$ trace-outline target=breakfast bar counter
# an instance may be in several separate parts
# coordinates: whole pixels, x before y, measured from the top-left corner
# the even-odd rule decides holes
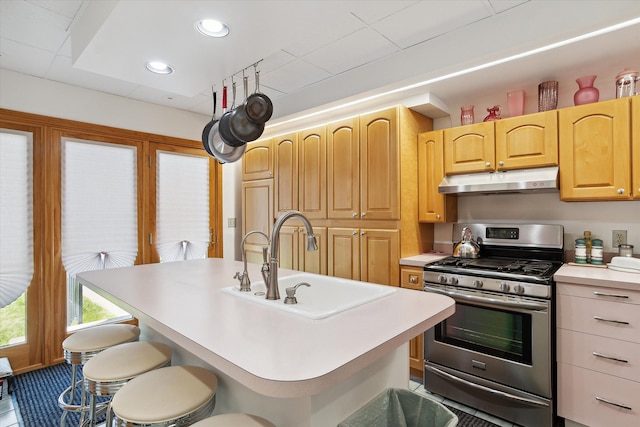
[[[209,258],[207,259],[146,265],[81,273],[77,276],[81,283],[129,312],[138,319],[144,332],[143,339],[166,340],[174,345],[174,364],[201,362],[213,369],[220,378],[218,402],[214,413],[239,410],[265,416],[280,426],[326,426],[341,420],[387,387],[408,387],[408,341],[453,314],[455,305],[450,297],[397,288],[394,293],[322,319],[315,320],[225,293],[221,289],[238,285],[238,280],[232,277],[244,268],[240,262]],[[249,264],[248,271],[252,282],[261,281],[260,265]],[[282,278],[297,272],[280,268],[278,275]],[[297,294],[299,300],[304,299],[304,287]],[[281,300],[272,303],[282,304]]]

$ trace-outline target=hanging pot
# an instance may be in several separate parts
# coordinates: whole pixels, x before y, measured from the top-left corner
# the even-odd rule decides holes
[[[231,131],[231,127],[230,120],[235,104],[236,93],[236,89],[235,82],[232,83],[233,102],[231,110],[223,113],[219,122],[219,130],[220,136],[224,142],[232,147],[239,147],[247,143],[245,141],[241,140],[236,137]],[[226,86],[223,90],[223,109],[226,109]]]
[[[259,71],[255,70],[255,74],[256,88],[253,94],[246,98],[245,105],[246,114],[252,121],[260,123],[266,123],[271,118],[273,111],[273,104],[269,97],[259,91]]]
[[[206,124],[203,130],[202,135],[202,143],[205,150],[211,156],[215,155],[211,151],[209,147],[209,134],[213,125],[219,121],[215,118],[216,110],[216,93],[212,87],[213,107],[212,118],[210,122]]]
[[[246,143],[256,140],[262,135],[265,126],[264,122],[257,122],[253,121],[247,116],[246,102],[231,111],[229,118],[229,127],[230,131],[235,138]],[[245,100],[248,98],[248,92],[247,77],[243,77],[243,81]]]
[[[241,158],[246,149],[246,144],[236,147],[231,146],[223,140],[219,131],[220,122],[216,122],[212,127],[209,133],[208,144],[209,150],[214,158],[216,158],[221,164],[235,162]]]

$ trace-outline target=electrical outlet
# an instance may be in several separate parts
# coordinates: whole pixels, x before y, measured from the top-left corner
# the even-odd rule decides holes
[[[228,218],[228,228],[235,228],[236,226],[236,218]]]
[[[628,243],[627,242],[627,230],[613,230],[612,233],[612,244],[613,248],[618,248],[619,245]]]

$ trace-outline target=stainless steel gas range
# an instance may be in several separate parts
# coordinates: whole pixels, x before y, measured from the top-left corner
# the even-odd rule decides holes
[[[450,257],[425,265],[423,275],[425,291],[449,295],[456,300],[456,313],[424,334],[425,364],[424,383],[427,390],[523,426],[531,427],[552,426],[555,418],[555,311],[553,274],[563,263],[563,227],[558,225],[522,224],[455,224],[454,235],[459,236],[465,227],[470,228],[475,241],[480,245],[479,258],[462,258]]]

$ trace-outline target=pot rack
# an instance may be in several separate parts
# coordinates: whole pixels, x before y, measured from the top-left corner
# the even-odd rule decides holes
[[[223,87],[225,84],[225,80],[230,79],[233,83],[233,79],[237,77],[236,76],[240,75],[244,77],[245,73],[248,69],[253,68],[257,70],[257,65],[265,59],[261,59],[257,61],[232,74],[224,78],[223,79]]]

